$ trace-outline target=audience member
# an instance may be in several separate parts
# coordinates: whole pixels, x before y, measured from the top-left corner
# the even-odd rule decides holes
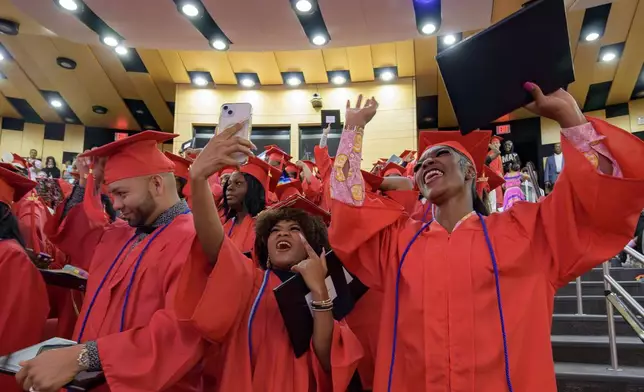
[[[501,156],[503,167],[504,173],[508,173],[512,168],[513,163],[517,163],[521,167],[521,162],[518,154],[514,150],[514,143],[510,140],[506,140],[503,145],[504,150]]]
[[[557,180],[560,173],[563,169],[564,165],[564,159],[560,143],[556,143],[554,146],[554,154],[547,157],[546,162],[544,174],[544,180],[547,193],[551,192],[554,185]]]
[[[48,178],[52,178],[56,179],[61,178],[61,173],[53,156],[48,156],[46,159],[45,163],[45,167],[41,170],[46,174]]]

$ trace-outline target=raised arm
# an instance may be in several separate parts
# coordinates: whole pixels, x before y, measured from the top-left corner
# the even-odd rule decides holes
[[[190,183],[192,194],[192,208],[197,235],[204,252],[210,263],[214,265],[218,257],[225,234],[212,194],[211,188],[208,182],[208,178],[218,171],[227,166],[239,166],[239,162],[232,155],[236,153],[242,153],[248,156],[252,155],[253,144],[249,140],[234,136],[242,127],[243,123],[238,123],[226,129],[218,135],[212,138],[190,167]]]

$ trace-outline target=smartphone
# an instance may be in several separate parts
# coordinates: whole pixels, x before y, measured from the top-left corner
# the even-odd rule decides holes
[[[237,132],[236,136],[237,136],[250,140],[251,135],[252,105],[249,103],[224,103],[221,107],[219,120],[217,128],[217,133],[221,132],[227,128],[239,122],[246,121],[243,127]],[[248,157],[241,153],[238,153],[234,158],[240,163],[245,163]]]

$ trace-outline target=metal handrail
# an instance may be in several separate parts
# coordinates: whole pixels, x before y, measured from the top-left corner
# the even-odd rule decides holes
[[[641,262],[644,263],[644,255],[643,255],[634,249],[629,246],[625,246],[627,247],[624,247],[624,251],[633,257],[637,259]]]
[[[608,332],[611,366],[610,370],[619,371],[617,351],[615,326],[613,308],[612,304],[607,298],[606,301],[607,320],[608,328]],[[602,267],[604,275],[604,285],[605,293],[610,293],[611,286],[606,279],[606,277],[610,277],[610,262],[607,261],[603,263]]]

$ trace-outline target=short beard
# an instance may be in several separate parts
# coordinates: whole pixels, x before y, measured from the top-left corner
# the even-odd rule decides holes
[[[128,222],[131,227],[142,227],[147,226],[145,222],[149,220],[150,217],[156,208],[156,204],[150,192],[148,192],[145,198],[141,204],[135,209],[135,218],[138,220]]]

